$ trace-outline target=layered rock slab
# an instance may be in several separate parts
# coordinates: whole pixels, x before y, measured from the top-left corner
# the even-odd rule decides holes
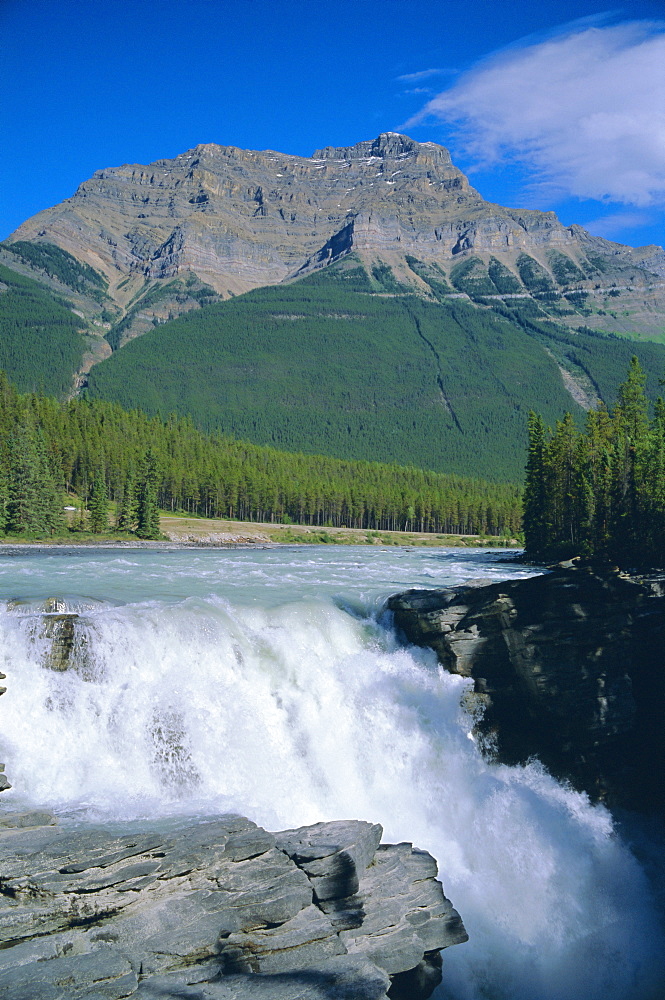
[[[433,858],[408,844],[380,845],[381,826],[357,821],[321,824],[273,835],[240,816],[226,816],[165,831],[143,824],[121,824],[113,832],[100,828],[64,828],[56,825],[26,826],[26,813],[0,827],[0,996],[18,1000],[43,1000],[173,996],[241,1000],[251,997],[315,1000],[326,997],[376,1000],[385,996],[394,976],[398,997],[400,980],[406,972],[424,985],[406,995],[427,997],[441,977],[436,974],[438,950],[467,939],[462,922],[443,893]],[[49,816],[33,813],[34,822],[48,822]]]

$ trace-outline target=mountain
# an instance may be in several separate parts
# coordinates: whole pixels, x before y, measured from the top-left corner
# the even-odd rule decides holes
[[[97,171],[69,200],[26,221],[9,240],[48,240],[90,264],[116,286],[128,275],[161,280],[191,269],[223,295],[288,280],[315,266],[335,260],[347,251],[415,253],[427,260],[438,260],[475,248],[482,250],[573,245],[574,237],[560,225],[552,213],[514,212],[486,203],[452,162],[446,149],[431,143],[418,143],[400,135],[389,133],[345,149],[328,147],[307,158],[203,144],[173,159],[145,166],[133,165]]]
[[[661,247],[630,248],[592,236],[579,226],[564,227],[553,213],[510,209],[484,201],[441,146],[386,132],[374,140],[343,148],[325,147],[308,158],[204,144],[172,160],[100,170],[68,200],[29,219],[0,248],[0,263],[39,280],[49,292],[67,298],[88,326],[94,348],[77,365],[88,394],[160,414],[187,413],[205,430],[220,429],[262,444],[341,457],[405,462],[442,471],[516,481],[522,477],[526,411],[534,406],[551,422],[569,408],[579,417],[601,399],[609,404],[634,352],[649,373],[652,393],[665,368],[665,327],[665,255]]]
[[[117,344],[161,321],[217,297],[226,298],[261,286],[290,281],[353,252],[369,265],[379,261],[391,267],[398,278],[426,297],[432,294],[418,266],[414,269],[407,258],[454,273],[455,267],[474,259],[473,282],[464,268],[457,291],[465,294],[484,285],[490,294],[529,294],[542,288],[582,288],[602,312],[591,311],[587,325],[622,333],[626,324],[607,295],[612,287],[622,290],[622,312],[629,311],[637,333],[665,334],[660,312],[665,311],[665,255],[661,247],[630,248],[591,236],[579,226],[563,227],[553,212],[508,209],[485,201],[451,160],[448,150],[434,143],[420,143],[395,133],[383,133],[372,141],[317,150],[311,158],[203,144],[172,159],[99,170],[67,200],[30,218],[9,238],[8,245],[55,245],[103,276],[123,327],[114,338]],[[494,257],[510,272],[496,283],[486,275]]]

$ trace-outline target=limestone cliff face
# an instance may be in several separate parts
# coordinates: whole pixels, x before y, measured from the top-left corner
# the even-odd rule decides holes
[[[511,209],[485,201],[440,145],[389,132],[349,147],[322,147],[311,158],[204,143],[174,158],[99,170],[67,200],[27,220],[6,242],[53,243],[102,274],[109,284],[103,307],[112,316],[109,342],[114,349],[185,311],[263,286],[290,281],[353,254],[371,274],[377,264],[390,267],[399,286],[428,298],[437,297],[426,275],[450,279],[452,295],[485,294],[535,296],[542,306],[542,294],[558,286],[562,295],[580,289],[598,309],[570,309],[570,301],[561,299],[555,318],[576,328],[581,323],[606,331],[661,337],[665,295],[665,252],[659,247],[630,248],[591,235],[579,226],[563,227],[554,213]],[[106,320],[94,302],[77,306],[98,325]],[[496,287],[486,271],[498,263],[505,275]],[[21,257],[4,252],[8,265],[21,267]],[[524,260],[537,279],[525,277]],[[617,311],[614,297],[620,295],[622,309]]]
[[[496,252],[545,247],[575,247],[577,239],[551,212],[516,211],[486,202],[451,161],[448,151],[435,143],[419,143],[397,133],[384,133],[374,140],[343,148],[327,147],[306,158],[269,151],[257,152],[205,143],[171,160],[99,170],[68,200],[27,220],[9,240],[51,241],[104,273],[114,287],[130,274],[150,279],[168,278],[190,269],[223,294],[278,282],[336,258],[352,249],[372,255],[412,253],[425,260],[445,260],[470,250]]]

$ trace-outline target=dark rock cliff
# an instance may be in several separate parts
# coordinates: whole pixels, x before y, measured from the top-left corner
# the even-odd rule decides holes
[[[433,648],[447,670],[473,678],[477,705],[485,708],[478,729],[490,741],[499,760],[512,765],[536,756],[557,776],[609,804],[663,812],[665,797],[663,766],[665,762],[665,581],[657,579],[632,579],[615,572],[569,563],[547,574],[527,579],[433,591],[413,590],[393,597],[387,602],[397,625],[412,643]]]

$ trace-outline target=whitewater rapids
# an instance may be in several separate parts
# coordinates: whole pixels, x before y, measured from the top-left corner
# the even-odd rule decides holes
[[[3,795],[0,808],[52,807],[64,824],[238,812],[271,830],[348,817],[382,823],[386,842],[410,841],[437,857],[445,891],[463,917],[471,941],[444,953],[444,980],[440,995],[456,1000],[643,1000],[661,997],[663,940],[659,916],[644,871],[614,828],[610,813],[552,779],[536,762],[525,767],[502,767],[483,759],[471,735],[472,722],[459,701],[469,681],[443,672],[430,652],[402,647],[381,610],[386,595],[408,587],[445,585],[471,579],[530,575],[526,569],[498,561],[504,554],[479,551],[293,548],[258,551],[23,551],[0,558],[0,642],[7,689],[0,705],[0,748],[13,789]],[[81,615],[72,668],[59,674],[42,666],[49,640],[40,636],[40,603],[56,595]]]

